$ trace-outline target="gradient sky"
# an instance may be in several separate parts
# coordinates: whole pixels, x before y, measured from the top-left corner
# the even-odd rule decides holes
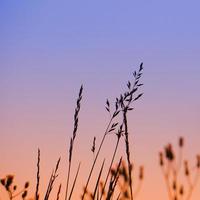
[[[0,7],[0,134],[0,156],[1,160],[0,177],[8,173],[16,174],[17,181],[21,184],[28,179],[34,186],[36,169],[37,148],[41,147],[42,159],[42,178],[45,185],[58,157],[62,156],[61,178],[66,176],[66,163],[69,139],[72,134],[74,107],[80,85],[84,84],[84,94],[80,116],[80,123],[75,152],[75,160],[82,160],[83,165],[80,177],[85,180],[85,174],[89,165],[88,160],[92,160],[91,148],[93,136],[97,136],[97,143],[103,133],[108,117],[104,106],[107,97],[112,100],[125,88],[127,80],[131,79],[131,73],[138,68],[140,63],[144,61],[144,75],[142,80],[145,85],[142,89],[144,96],[137,104],[129,119],[130,127],[132,153],[137,166],[143,163],[145,167],[145,181],[138,200],[157,199],[167,200],[167,196],[163,179],[158,164],[157,153],[165,144],[171,141],[175,143],[179,136],[184,136],[187,144],[185,149],[187,157],[194,161],[196,153],[200,153],[199,143],[200,139],[200,95],[199,91],[200,85],[200,28],[199,24],[200,14],[199,10],[200,2],[195,0],[187,1],[153,1],[72,1],[27,1],[23,0],[17,1],[0,0]],[[113,138],[105,144],[104,155],[113,151],[109,145]],[[200,188],[200,182],[193,199],[198,200]]]

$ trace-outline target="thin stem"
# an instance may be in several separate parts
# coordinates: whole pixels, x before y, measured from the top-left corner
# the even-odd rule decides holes
[[[75,186],[76,182],[79,172],[81,163],[79,163],[76,175],[74,180],[70,194],[68,199],[70,200]]]
[[[173,200],[173,197],[170,189],[169,176],[170,170],[170,166],[168,162],[167,170],[165,173],[163,168],[162,167],[163,171],[164,177],[165,180],[168,193],[169,199]]]
[[[121,193],[120,191],[119,195],[118,195],[116,200],[120,200],[119,199],[121,195]]]
[[[61,186],[62,186],[60,183],[59,188],[57,193],[57,197],[56,200],[59,200],[61,190]]]
[[[98,157],[103,144],[106,136],[108,132],[108,130],[113,119],[113,118],[112,116],[108,124],[105,132],[101,141],[99,148],[97,152],[91,168],[89,175],[87,180],[86,185],[84,189],[83,195],[82,196],[82,200],[84,199],[87,189],[91,176],[94,169],[94,167],[96,163]]]
[[[117,141],[113,155],[110,165],[106,178],[105,182],[103,186],[103,189],[102,189],[104,192],[107,183],[110,172],[114,161],[114,157],[115,158],[119,143],[120,139],[120,136],[119,138],[118,136]],[[103,195],[103,193],[101,193],[100,200],[102,199]]]
[[[65,200],[67,200],[68,190],[69,185],[69,181],[71,169],[71,161],[69,161],[68,169],[67,180],[66,189],[65,196]],[[71,157],[72,159],[72,154]]]
[[[39,191],[40,175],[40,149],[38,149],[38,154],[37,169],[37,180],[36,189],[35,196],[35,200],[39,200],[39,193],[38,195]]]
[[[99,183],[103,169],[105,161],[105,159],[104,159],[100,170],[98,178],[96,184],[93,194],[92,198],[94,199],[92,200],[95,200],[95,197],[98,189]]]
[[[130,154],[129,143],[128,134],[128,130],[127,115],[127,107],[125,107],[123,111],[123,116],[125,128],[125,134],[124,132],[125,136],[126,150],[126,152],[128,165],[129,181],[129,185],[131,196],[131,200],[133,200],[133,196],[132,185],[132,176],[130,175],[132,175],[131,171],[132,173],[130,158]]]
[[[54,169],[50,177],[48,184],[47,189],[44,200],[47,200],[48,198],[51,185],[51,184],[53,177]]]
[[[169,200],[173,200],[173,198],[171,192],[169,181],[170,167],[169,162],[167,162],[167,165],[165,169],[164,164],[163,162],[161,165],[161,169],[165,182],[166,186],[169,199]]]
[[[74,124],[73,135],[70,141],[69,158],[69,163],[68,168],[67,179],[65,195],[65,200],[67,200],[68,192],[69,183],[71,168],[73,152],[74,142],[76,137],[78,126],[79,116],[79,112],[81,107],[81,103],[80,105],[82,98],[83,86],[81,85],[79,92],[79,93],[76,105],[74,117]]]
[[[54,169],[51,175],[47,189],[46,194],[44,199],[47,200],[48,200],[53,187],[53,185],[58,175],[57,172],[59,167],[60,159],[60,157],[57,162],[55,170]]]
[[[119,172],[122,160],[122,157],[121,157],[116,170],[115,172],[111,177],[108,191],[107,195],[106,200],[110,200],[113,196],[114,192],[116,186],[120,175]]]
[[[186,200],[189,200],[191,197],[194,189],[197,183],[199,176],[200,175],[198,170],[197,170],[194,180],[194,181],[192,184],[191,181],[188,176],[188,182],[190,189],[189,187],[189,192],[187,196]]]
[[[12,199],[13,199],[25,191],[26,189],[25,188],[23,189],[14,195],[12,195]]]

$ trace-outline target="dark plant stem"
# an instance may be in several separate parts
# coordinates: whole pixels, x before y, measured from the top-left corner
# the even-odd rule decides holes
[[[78,126],[79,117],[78,119],[80,108],[81,108],[80,104],[82,99],[83,86],[81,85],[79,92],[79,93],[76,106],[75,110],[74,119],[74,124],[73,135],[70,141],[69,158],[69,163],[68,168],[67,179],[65,195],[65,200],[67,200],[68,192],[69,182],[71,170],[72,159],[73,153],[74,142],[76,137]]]
[[[83,200],[85,196],[87,189],[92,173],[94,169],[94,167],[96,163],[98,157],[103,144],[106,136],[108,132],[108,130],[110,126],[111,122],[112,123],[113,118],[112,116],[109,122],[105,132],[102,139],[99,147],[94,160],[89,174],[84,190],[82,197],[81,196],[82,200]]]
[[[35,200],[39,200],[39,190],[40,176],[40,149],[38,149],[38,154],[37,169],[37,178],[36,189],[35,196]]]
[[[102,191],[104,191],[108,180],[111,169],[114,161],[114,157],[115,158],[119,143],[120,139],[120,136],[119,138],[118,136],[117,141],[114,152],[112,158],[109,168],[106,178],[105,183],[104,183]],[[100,200],[102,199],[103,195],[103,193],[101,193]]]
[[[13,199],[24,192],[26,189],[23,189],[14,195],[12,195],[12,199]]]
[[[53,171],[50,178],[47,189],[44,200],[48,200],[53,187],[53,185],[58,175],[57,172],[59,167],[60,161],[60,157],[57,162],[55,170],[53,170]]]
[[[120,191],[119,195],[118,195],[116,200],[120,200],[119,199],[121,195],[121,193]]]
[[[8,192],[10,200],[12,200],[13,199],[12,192],[9,190]]]
[[[128,107],[125,107],[123,110],[123,114],[124,128],[125,126],[124,133],[125,137],[126,151],[128,165],[129,181],[129,185],[131,196],[131,200],[133,200],[132,182],[132,170],[130,158],[129,140],[128,136],[129,136],[128,132],[128,128],[127,115]]]
[[[68,170],[67,178],[66,191],[65,196],[65,200],[67,200],[68,190],[69,185],[69,181],[71,169],[71,161],[69,161]],[[72,156],[71,157],[72,159]]]
[[[116,170],[115,172],[111,177],[110,183],[109,186],[108,193],[106,199],[106,200],[110,200],[112,197],[114,193],[114,191],[116,187],[119,177],[119,172],[122,160],[122,157],[121,157]]]
[[[47,189],[44,200],[48,200],[49,193],[51,185],[52,179],[53,179],[54,169],[51,175],[49,180]]]
[[[100,170],[98,178],[96,184],[93,194],[92,199],[95,200],[95,197],[98,189],[99,183],[103,169],[105,161],[105,159],[104,159]]]
[[[80,166],[81,163],[79,163],[77,171],[75,178],[73,182],[72,188],[68,199],[70,200],[75,186],[78,175],[79,174]]]
[[[61,190],[61,186],[62,186],[60,183],[59,188],[57,193],[57,197],[56,200],[59,200]]]

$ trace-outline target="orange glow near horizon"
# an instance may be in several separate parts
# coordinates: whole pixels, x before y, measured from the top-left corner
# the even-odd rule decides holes
[[[4,142],[1,146],[1,154],[4,160],[0,173],[2,179],[2,176],[10,173],[15,175],[17,184],[22,187],[25,181],[30,181],[30,196],[34,194],[35,189],[36,177],[37,147],[41,148],[41,177],[40,192],[44,195],[51,171],[55,166],[57,160],[61,155],[61,166],[59,172],[59,176],[54,189],[52,193],[52,197],[56,195],[56,191],[60,182],[62,183],[62,197],[64,194],[66,179],[70,132],[71,134],[73,125],[72,116],[70,121],[71,125],[60,117],[53,114],[54,110],[49,113],[36,116],[30,115],[34,119],[27,119],[25,114],[20,118],[13,116],[15,122],[10,120],[11,126],[4,124],[5,130],[10,132],[11,135],[4,136]],[[129,113],[131,152],[131,156],[134,161],[135,168],[134,172],[136,177],[139,165],[144,165],[145,171],[144,182],[137,199],[145,200],[151,197],[151,199],[167,199],[167,193],[164,180],[159,166],[158,153],[168,142],[172,142],[176,147],[178,137],[182,135],[185,138],[186,144],[184,151],[186,158],[190,158],[191,163],[195,164],[195,156],[198,152],[198,136],[191,138],[181,130],[179,134],[171,134],[170,132],[173,127],[169,127],[169,130],[164,129],[160,135],[162,128],[160,123],[156,128],[149,126],[154,122],[150,117],[148,121],[142,119],[144,116],[138,113],[143,113],[143,99],[137,103],[136,110]],[[73,197],[77,199],[81,193],[89,171],[93,158],[91,150],[93,136],[97,136],[97,146],[103,134],[105,125],[108,118],[106,112],[94,108],[94,110],[86,103],[83,96],[82,108],[80,112],[80,121],[77,136],[75,143],[73,167],[71,181],[80,160],[81,162],[81,169],[76,189]],[[95,170],[94,175],[99,171],[100,163],[106,156],[106,167],[109,164],[116,139],[116,135],[110,135],[105,142],[99,161],[100,161]],[[124,142],[122,138],[115,162],[115,164],[122,154],[125,160],[124,147]],[[199,183],[193,194],[193,199],[198,199],[199,193]],[[87,113],[87,109],[83,107],[88,105],[89,116]],[[194,126],[194,130],[190,130],[190,134],[196,131]],[[92,183],[89,188],[94,189]],[[73,109],[71,109],[71,117],[73,114]],[[40,124],[41,118],[45,120]],[[105,115],[103,118],[97,117]],[[162,119],[157,119],[158,123]],[[145,122],[148,125],[144,126]],[[179,118],[178,124],[181,120]],[[13,130],[19,130],[16,132]]]

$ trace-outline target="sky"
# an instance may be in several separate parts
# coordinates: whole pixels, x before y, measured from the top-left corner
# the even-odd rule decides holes
[[[108,97],[111,103],[125,89],[127,81],[132,79],[132,72],[138,69],[141,62],[144,62],[144,74],[142,78],[144,85],[140,90],[145,94],[135,105],[129,117],[131,152],[136,166],[143,164],[145,168],[145,179],[138,200],[157,199],[167,200],[167,194],[162,175],[158,163],[158,153],[168,141],[176,145],[178,137],[182,136],[186,139],[185,156],[194,163],[196,154],[200,152],[199,142],[200,138],[199,132],[200,128],[199,120],[200,116],[200,96],[199,92],[200,84],[200,65],[199,54],[200,50],[199,1],[192,0],[188,1],[161,1],[155,0],[143,1],[63,1],[37,1],[12,1],[0,0],[0,110],[0,156],[1,160],[0,177],[10,173],[16,175],[16,182],[22,185],[26,180],[30,180],[32,191],[34,189],[37,155],[37,148],[41,149],[41,177],[44,187],[40,190],[45,191],[48,178],[57,159],[61,156],[61,167],[59,181],[65,183],[69,142],[73,128],[73,118],[77,95],[81,84],[84,86],[83,99],[81,106],[80,120],[75,150],[74,165],[75,167],[80,159],[82,164],[80,175],[79,192],[86,179],[87,170],[92,162],[93,156],[90,150],[94,135],[100,141],[109,118],[105,108],[105,102]],[[100,159],[107,155],[109,164],[114,138],[110,137],[106,143]],[[194,192],[193,200],[198,200],[200,188],[200,182]],[[117,156],[123,154],[123,141]]]

